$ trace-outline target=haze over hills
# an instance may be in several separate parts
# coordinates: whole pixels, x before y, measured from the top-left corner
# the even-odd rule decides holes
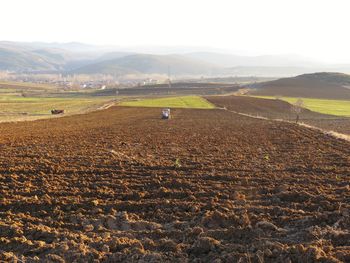
[[[305,74],[290,78],[284,78],[272,81],[256,84],[251,87],[256,89],[249,93],[253,95],[274,96],[301,97],[319,98],[332,99],[342,99],[346,100],[350,99],[350,75],[340,73],[322,72],[321,73]]]
[[[57,72],[65,70],[73,63],[78,64],[75,66],[81,66],[90,61],[95,59],[101,54],[94,54],[90,52],[73,52],[70,50],[61,48],[57,46],[49,44],[33,43],[23,43],[2,41],[4,42],[0,42],[0,70],[6,70],[16,72],[27,72],[48,71]]]
[[[0,70],[14,72],[80,74],[110,74],[116,76],[122,76],[126,74],[168,74],[168,68],[174,77],[189,76],[208,76],[212,77],[221,76],[248,76],[271,77],[283,77],[322,71],[331,71],[350,72],[350,65],[329,65],[294,55],[241,56],[232,54],[201,50],[197,51],[192,47],[159,47],[158,53],[156,47],[141,48],[129,47],[97,46],[74,42],[68,43],[16,42],[0,41]],[[154,50],[152,54],[139,53],[140,50]]]
[[[221,53],[213,52],[195,52],[186,54],[186,56],[197,59],[207,62],[216,64],[227,68],[234,67],[319,67],[323,65],[323,63],[314,61],[294,54],[286,55],[275,55],[253,56],[242,56],[230,54]]]
[[[19,71],[30,70],[28,71],[41,70],[60,70],[65,62],[65,59],[62,54],[58,54],[47,50],[38,50],[32,51],[24,49],[14,48],[8,48],[0,47],[0,70]]]
[[[168,74],[169,71],[173,75],[212,75],[214,70],[219,70],[220,66],[215,65],[186,57],[181,55],[161,55],[139,54],[135,54],[133,55],[123,56],[116,59],[108,60],[88,65],[73,71],[75,73],[84,73],[88,74],[94,73],[117,74],[124,72],[149,74]]]

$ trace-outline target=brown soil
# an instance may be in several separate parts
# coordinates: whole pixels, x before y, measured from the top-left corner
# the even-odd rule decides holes
[[[267,99],[243,96],[211,96],[206,98],[219,107],[226,108],[229,110],[252,115],[255,116],[260,116],[272,119],[281,119],[291,121],[296,121],[296,114],[291,110],[293,106],[287,102],[276,99]],[[304,108],[300,114],[300,121],[307,124],[329,131],[333,131],[346,134],[350,134],[350,118],[329,115],[318,113],[305,109]]]
[[[319,118],[304,120],[303,122],[310,125],[320,128],[327,131],[333,131],[345,134],[350,135],[350,118],[334,117],[332,118],[327,118],[317,119]]]
[[[282,100],[275,99],[268,99],[260,98],[245,96],[214,96],[206,97],[209,101],[213,103],[219,107],[234,111],[253,115],[258,116],[263,116],[269,118],[295,119],[295,115],[291,110],[293,106],[289,103]],[[319,114],[306,109],[303,110],[300,117],[307,118],[313,117],[318,118],[324,115]]]
[[[172,110],[173,118],[168,121],[160,120],[160,109],[114,107],[88,114],[31,122],[0,124],[0,260],[6,261],[47,262],[278,262],[350,262],[350,190],[349,186],[350,166],[350,143],[332,138],[316,131],[286,123],[252,119],[221,110]]]
[[[350,76],[345,74],[337,73],[315,73],[311,74],[306,74],[290,78],[284,78],[268,82],[260,83],[255,85],[256,90],[255,90],[250,93],[256,95],[273,96],[277,95],[291,97],[307,97],[314,98],[337,99],[350,99],[350,90],[348,87],[350,80]]]

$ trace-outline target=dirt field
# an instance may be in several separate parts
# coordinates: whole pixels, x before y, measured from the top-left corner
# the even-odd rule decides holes
[[[290,121],[294,121],[296,119],[296,115],[291,110],[292,105],[284,101],[242,96],[208,96],[206,99],[220,107],[225,107],[229,110],[257,116],[261,116],[273,119],[281,119]],[[329,131],[333,131],[350,135],[350,118],[323,114],[314,112],[307,109],[303,109],[300,115],[300,121],[313,126]]]
[[[320,98],[328,99],[349,100],[350,98],[350,89],[346,88],[349,85],[350,79],[349,75],[338,73],[333,73],[321,72],[319,73],[305,74],[294,77],[280,79],[251,85],[255,90],[250,93],[255,95],[272,96],[278,95],[286,97]]]
[[[316,131],[290,124],[248,118],[222,110],[172,110],[173,120],[160,121],[160,110],[155,108],[137,108],[114,107],[98,112],[55,119],[0,125],[0,260],[7,261],[18,259],[28,262],[44,261],[55,262],[269,262],[350,262],[350,190],[349,186],[350,166],[350,143],[332,138]]]

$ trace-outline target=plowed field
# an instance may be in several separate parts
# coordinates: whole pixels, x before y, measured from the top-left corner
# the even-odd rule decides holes
[[[296,115],[291,109],[293,106],[287,102],[282,100],[268,99],[251,97],[241,96],[211,96],[206,99],[220,107],[224,107],[232,111],[243,113],[255,116],[260,116],[272,119],[281,119],[289,121],[295,121]],[[300,121],[306,124],[314,126],[327,131],[333,131],[345,134],[350,135],[350,118],[346,117],[323,114],[311,111],[307,109],[302,109],[300,116]]]
[[[222,110],[202,110],[172,109],[173,118],[168,121],[160,120],[160,109],[113,107],[98,112],[55,119],[0,125],[0,259],[4,261],[21,260],[27,262],[275,262],[350,262],[350,256],[350,143],[332,138],[316,131],[291,124],[248,118]]]

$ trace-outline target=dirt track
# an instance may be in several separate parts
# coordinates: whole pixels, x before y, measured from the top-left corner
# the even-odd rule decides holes
[[[295,125],[248,118],[220,110],[173,110],[173,119],[165,122],[159,119],[159,109],[113,107],[99,112],[48,120],[0,125],[0,259],[8,261],[18,258],[29,262],[43,260],[58,262],[91,262],[95,261],[116,262],[188,262],[350,262],[350,190],[349,186],[350,166],[350,143],[332,138],[315,131]]]

